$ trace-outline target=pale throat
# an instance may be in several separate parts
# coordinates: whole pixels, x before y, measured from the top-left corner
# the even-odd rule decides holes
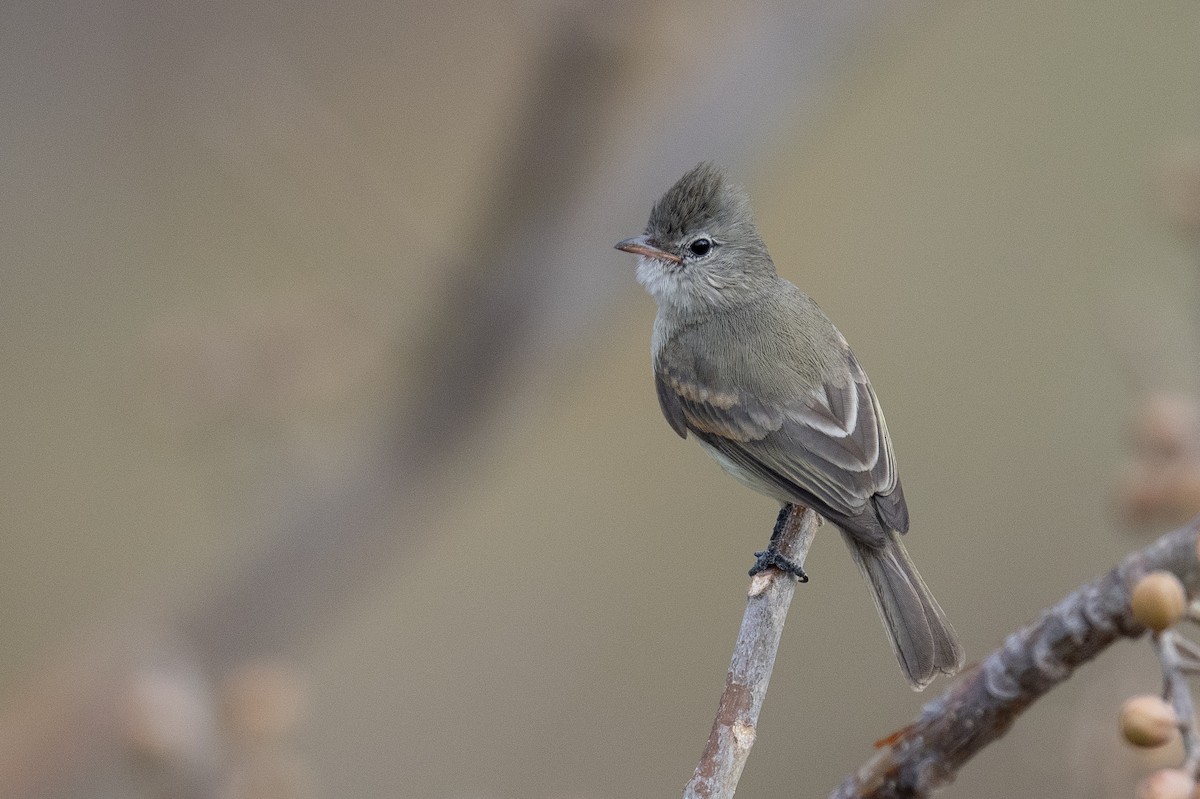
[[[727,286],[715,276],[706,275],[688,267],[665,264],[651,257],[639,256],[636,274],[637,280],[656,301],[660,308],[667,307],[687,316],[708,311],[723,304],[726,299],[724,292]]]

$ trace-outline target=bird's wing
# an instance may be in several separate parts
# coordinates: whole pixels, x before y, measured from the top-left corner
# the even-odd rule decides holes
[[[908,530],[908,516],[882,411],[866,376],[853,354],[847,348],[848,380],[826,383],[807,394],[783,404],[766,404],[744,391],[710,388],[699,384],[694,377],[659,371],[657,378],[659,397],[665,415],[677,432],[688,430],[733,462],[800,504],[807,504],[835,521],[851,523],[873,509],[885,527],[901,532]],[[851,531],[875,538],[883,532],[870,523]]]

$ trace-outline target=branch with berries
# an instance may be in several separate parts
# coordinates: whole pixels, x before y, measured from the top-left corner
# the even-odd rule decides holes
[[[1175,625],[1186,616],[1197,621],[1197,609],[1189,607],[1184,586],[1175,575],[1165,570],[1145,575],[1135,587],[1132,597],[1132,609],[1135,616],[1152,631],[1152,642],[1163,669],[1163,686],[1161,695],[1136,695],[1125,702],[1120,715],[1120,729],[1127,742],[1136,747],[1155,748],[1165,746],[1180,737],[1185,761],[1179,768],[1160,769],[1144,779],[1139,788],[1139,796],[1148,799],[1190,799],[1195,792],[1200,760],[1200,734],[1188,676],[1200,673],[1200,646],[1180,634]]]
[[[1140,637],[1149,630],[1165,676],[1162,696],[1134,696],[1123,707],[1119,723],[1127,742],[1137,747],[1160,747],[1181,736],[1185,760],[1179,767],[1158,770],[1142,781],[1138,799],[1190,799],[1200,772],[1200,730],[1187,677],[1200,673],[1200,646],[1181,635],[1175,627],[1185,618],[1200,623],[1200,603],[1188,604],[1200,594],[1199,518],[1128,556],[1112,570],[1071,593],[1032,624],[1010,635],[1004,645],[925,707],[917,721],[888,737],[878,753],[831,794],[831,799],[919,799],[952,781],[958,770],[983,748],[1005,734],[1025,709],[1119,639]],[[773,568],[754,577],[726,684],[705,751],[683,795],[688,799],[732,798],[756,736],[756,727],[795,581]],[[813,512],[797,508],[783,526],[779,544],[783,553],[802,564],[819,521]]]
[[[910,799],[928,796],[952,780],[959,769],[985,746],[1004,735],[1025,709],[1119,639],[1140,637],[1149,629],[1164,668],[1164,697],[1134,697],[1121,715],[1127,740],[1138,745],[1160,745],[1171,740],[1177,729],[1183,736],[1185,762],[1177,769],[1162,769],[1146,778],[1139,791],[1140,799],[1173,799],[1192,796],[1200,760],[1200,747],[1187,675],[1200,672],[1200,648],[1178,635],[1173,626],[1187,615],[1188,601],[1200,592],[1200,563],[1197,552],[1198,519],[1128,556],[1108,573],[1076,590],[1030,625],[1010,635],[1002,647],[985,658],[978,667],[924,707],[918,720],[891,737],[888,744],[830,795],[832,799]]]

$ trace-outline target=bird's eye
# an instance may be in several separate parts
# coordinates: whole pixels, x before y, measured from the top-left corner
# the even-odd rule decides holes
[[[688,246],[690,253],[697,257],[702,257],[708,254],[712,248],[712,241],[706,237],[700,237],[691,242]]]

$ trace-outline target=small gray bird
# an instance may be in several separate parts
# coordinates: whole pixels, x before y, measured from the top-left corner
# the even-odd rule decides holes
[[[965,655],[945,615],[917,572],[899,537],[909,529],[909,517],[883,415],[870,382],[842,335],[811,298],[779,275],[757,230],[746,193],[712,164],[702,163],[683,176],[653,207],[644,235],[621,241],[616,248],[638,255],[637,278],[658,304],[651,342],[655,380],[661,410],[674,431],[685,439],[690,433],[725,470],[746,485],[783,503],[781,522],[792,503],[809,507],[837,526],[869,584],[900,666],[914,689],[920,690],[938,673],[953,674],[961,668]],[[773,538],[751,574],[773,565],[807,580],[802,570],[779,555]]]

